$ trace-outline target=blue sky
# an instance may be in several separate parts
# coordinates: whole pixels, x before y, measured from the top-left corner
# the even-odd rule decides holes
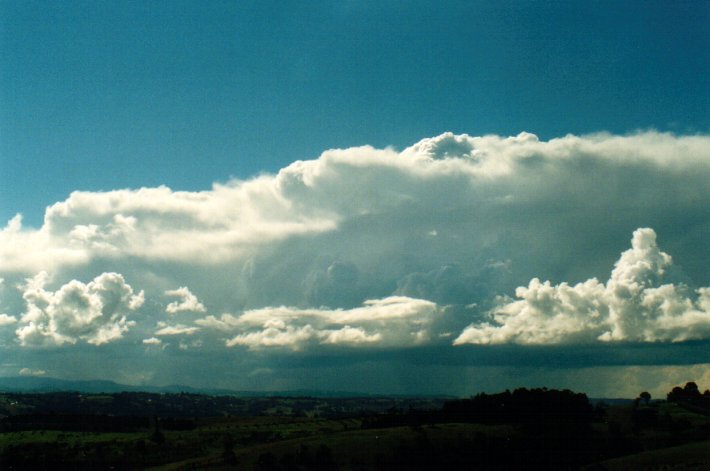
[[[316,158],[323,150],[365,144],[403,148],[422,138],[450,131],[474,135],[534,132],[543,139],[601,131],[627,133],[643,128],[685,133],[709,131],[710,88],[704,79],[710,67],[710,6],[705,2],[408,2],[405,8],[400,2],[211,2],[3,1],[0,7],[2,50],[0,81],[0,158],[3,193],[0,214],[5,221],[21,211],[27,224],[40,225],[45,206],[65,198],[72,190],[105,190],[165,184],[175,189],[208,189],[212,182],[276,171],[294,160]]]
[[[710,383],[710,214],[710,2],[362,2],[78,1],[48,2],[4,0],[0,2],[0,308],[0,374],[110,379],[131,384],[181,384],[241,389],[343,389],[366,392],[467,394],[523,386],[569,387],[598,396],[636,395],[641,389],[659,393],[687,380]]]

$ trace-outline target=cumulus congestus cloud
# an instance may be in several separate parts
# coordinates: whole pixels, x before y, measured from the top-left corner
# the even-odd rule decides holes
[[[644,342],[676,342],[708,338],[710,334],[710,288],[706,287],[693,290],[684,284],[671,282],[672,258],[657,247],[655,231],[648,228],[635,230],[632,240],[632,248],[622,253],[615,265],[610,278],[605,284],[593,278],[573,286],[566,283],[556,285],[533,278],[527,287],[518,287],[516,293],[517,301],[504,302],[492,311],[492,322],[470,325],[455,341],[455,345],[512,343],[527,344],[558,344],[578,342],[606,342],[621,341]]]
[[[55,291],[44,289],[48,276],[46,272],[42,272],[24,284],[23,297],[26,303],[26,311],[21,317],[16,333],[21,346],[60,346],[64,344],[74,344],[81,340],[94,345],[99,345],[119,339],[135,322],[127,318],[130,313],[138,309],[144,302],[144,292],[135,293],[121,275],[116,273],[103,273],[87,284],[77,280],[70,281]]]

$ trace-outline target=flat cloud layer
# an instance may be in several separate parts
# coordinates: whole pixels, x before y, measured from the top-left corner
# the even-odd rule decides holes
[[[435,304],[428,301],[403,297],[390,297],[382,300],[367,300],[362,307],[347,310],[303,309],[283,307],[258,309],[244,312],[239,318],[224,313],[219,320],[212,316],[196,321],[200,325],[216,328],[220,330],[242,332],[226,342],[227,346],[243,345],[253,349],[268,347],[284,347],[299,351],[311,343],[328,345],[367,346],[407,346],[428,343],[430,339],[429,327],[437,311]]]
[[[24,352],[42,346],[53,356],[74,348],[77,360],[121,345],[127,376],[148,378],[165,369],[173,355],[204,352],[222,357],[225,365],[242,352],[253,370],[270,371],[268,355],[415,349],[428,346],[461,349],[463,344],[570,345],[582,343],[621,347],[636,342],[672,343],[709,339],[710,220],[710,137],[644,132],[627,136],[608,135],[570,136],[543,142],[529,132],[510,137],[442,134],[401,150],[364,147],[328,150],[316,159],[291,163],[276,174],[217,184],[202,192],[175,191],[166,187],[75,193],[47,208],[42,228],[26,228],[18,214],[0,232],[0,348],[23,361]],[[129,375],[138,363],[145,371]]]

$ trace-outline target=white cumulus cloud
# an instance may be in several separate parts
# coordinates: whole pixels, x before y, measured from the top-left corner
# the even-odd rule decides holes
[[[171,325],[164,322],[158,322],[158,330],[155,331],[155,335],[160,336],[187,335],[191,335],[200,330],[199,327],[189,326],[184,325],[180,324]]]
[[[519,287],[516,292],[517,301],[505,302],[493,310],[491,322],[474,324],[465,329],[454,343],[458,345],[467,343],[478,344],[516,343],[523,344],[552,344],[603,341],[674,342],[710,338],[710,288],[700,288],[694,292],[686,284],[670,282],[669,276],[673,267],[671,257],[659,249],[656,242],[656,234],[652,229],[643,228],[634,231],[631,249],[622,253],[605,285],[594,278],[572,286],[566,283],[555,285],[535,278],[525,287]]]
[[[242,345],[254,349],[270,347],[280,347],[297,350],[316,345],[373,346],[413,346],[428,343],[431,339],[430,327],[440,313],[434,302],[400,296],[366,301],[361,307],[350,309],[302,309],[290,307],[271,307],[247,311],[238,317],[226,313],[219,318],[211,316],[196,321],[196,324],[238,334],[226,342],[228,346]]]
[[[22,376],[42,376],[46,375],[46,371],[41,369],[34,369],[26,368],[26,367],[19,370],[19,374]]]
[[[45,271],[28,280],[24,286],[23,298],[26,304],[26,311],[21,318],[16,333],[22,346],[76,344],[80,339],[96,346],[119,339],[135,323],[127,318],[130,313],[138,309],[144,302],[144,292],[137,293],[126,283],[122,275],[115,273],[105,273],[86,284],[76,280],[70,281],[55,291],[44,289],[49,277]]]
[[[193,293],[191,293],[187,287],[182,287],[172,290],[168,290],[163,293],[167,296],[178,297],[178,301],[171,302],[166,308],[166,312],[172,314],[185,311],[190,312],[205,312],[206,308]]]
[[[17,320],[14,316],[10,316],[6,314],[0,314],[0,326],[3,326],[13,324],[17,322]]]

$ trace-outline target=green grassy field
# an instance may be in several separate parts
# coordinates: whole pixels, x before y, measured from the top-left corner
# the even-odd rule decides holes
[[[596,469],[604,469],[610,471],[645,470],[710,470],[710,441],[703,441],[677,446],[647,451],[598,463],[602,468],[590,466],[589,471]]]
[[[109,469],[198,470],[254,469],[275,471],[304,470],[449,469],[470,469],[472,462],[479,469],[710,469],[710,417],[701,411],[660,400],[650,404],[609,406],[580,422],[569,416],[555,416],[555,408],[541,415],[539,402],[531,405],[532,415],[515,416],[519,421],[497,422],[498,415],[483,416],[483,423],[466,422],[466,416],[454,417],[394,408],[388,412],[338,418],[281,415],[235,416],[226,415],[186,419],[144,417],[140,420],[122,420],[120,416],[100,416],[47,413],[4,417],[0,424],[0,470],[45,469]],[[96,396],[85,400],[93,404],[111,402],[112,396]],[[22,409],[15,398],[6,399],[6,407]]]
[[[441,448],[457,442],[467,443],[487,437],[503,440],[516,434],[516,429],[509,425],[451,424],[426,425],[421,427],[393,427],[381,429],[360,429],[360,419],[331,420],[278,417],[255,417],[251,418],[221,418],[200,420],[194,430],[161,432],[164,440],[157,444],[151,439],[152,431],[125,433],[90,433],[55,431],[32,431],[0,433],[0,450],[5,453],[10,447],[22,454],[31,453],[36,464],[50,468],[56,462],[77,463],[78,469],[89,469],[92,463],[114,463],[117,468],[142,468],[160,470],[199,469],[229,469],[237,466],[242,469],[259,469],[259,464],[265,455],[272,455],[279,463],[308,455],[314,460],[318,453],[326,449],[339,470],[377,469],[387,462],[393,451],[415,449],[424,439],[428,446]],[[227,446],[234,454],[228,459],[224,458]]]
[[[362,470],[379,469],[385,466],[393,450],[414,449],[425,439],[430,447],[444,447],[456,442],[467,443],[486,437],[501,439],[513,436],[518,433],[514,427],[507,425],[455,424],[443,424],[419,427],[395,427],[383,429],[353,430],[338,427],[339,422],[320,423],[317,427],[305,427],[298,430],[298,434],[309,434],[300,438],[291,438],[270,443],[261,443],[235,449],[235,461],[234,465],[242,469],[259,469],[259,459],[268,454],[273,455],[277,462],[287,462],[290,456],[294,458],[307,453],[314,455],[327,448],[339,470]],[[225,464],[221,450],[215,449],[203,457],[150,468],[156,470],[209,469],[229,469],[233,467]],[[294,427],[283,427],[282,423],[273,431],[280,434]]]

